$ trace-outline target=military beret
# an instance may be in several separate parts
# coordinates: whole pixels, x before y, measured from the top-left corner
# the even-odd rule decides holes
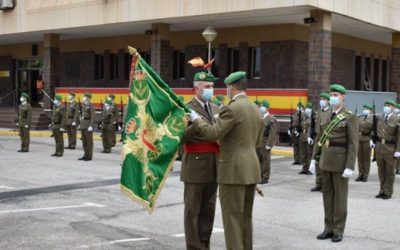
[[[384,104],[387,105],[397,106],[396,105],[396,104],[393,100],[389,99],[387,99]]]
[[[90,93],[84,93],[84,96],[87,97],[91,98],[92,96],[92,94]]]
[[[226,79],[225,77],[224,83],[228,85],[234,84],[235,83],[246,76],[246,72],[242,71],[236,71],[238,72],[234,72],[230,74]]]
[[[107,95],[114,100],[115,99],[115,95],[111,94]]]
[[[297,107],[302,107],[303,109],[304,105],[300,102],[298,102]]]
[[[60,101],[62,100],[62,96],[60,95],[55,95],[55,98],[53,99]]]
[[[312,108],[312,103],[310,102],[308,102],[306,106],[306,108]]]
[[[329,101],[330,97],[330,94],[326,92],[321,92],[320,97],[323,98],[328,99]]]
[[[268,100],[263,100],[262,103],[263,106],[267,108],[271,107],[270,106],[270,104]]]
[[[220,94],[216,96],[216,99],[220,101],[223,101],[225,99],[224,95]]]
[[[338,84],[332,84],[330,87],[330,92],[338,92],[342,94],[346,94],[346,87],[345,89],[342,85]]]
[[[23,92],[21,95],[22,97],[29,98],[29,95],[27,93]]]
[[[363,107],[369,109],[369,110],[373,110],[373,106],[369,104],[364,104]]]
[[[69,95],[75,97],[77,95],[75,93],[71,92],[70,91]]]
[[[205,72],[197,72],[194,77],[194,81],[201,81],[210,82],[214,82],[218,79],[214,77],[211,73]]]
[[[257,100],[256,100],[253,102],[257,105],[261,105],[262,104],[261,101]]]
[[[109,105],[112,105],[112,101],[107,99],[106,99],[105,103]]]

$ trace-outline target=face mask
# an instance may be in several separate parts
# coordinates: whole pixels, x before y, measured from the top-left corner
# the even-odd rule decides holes
[[[259,108],[261,113],[261,114],[265,114],[267,112],[267,108],[263,106]]]
[[[327,105],[327,101],[325,100],[320,100],[319,104],[321,108],[325,108]]]
[[[368,114],[369,116],[369,110],[363,110],[363,115],[367,116]]]
[[[89,100],[86,96],[85,98],[84,96],[83,101],[85,104],[89,103]]]
[[[391,108],[387,106],[385,106],[383,107],[383,111],[386,115],[387,114],[391,113]]]
[[[306,108],[305,111],[306,114],[309,115],[310,115],[312,110],[310,108]]]
[[[26,102],[26,98],[24,97],[20,97],[20,99],[21,103],[25,103]]]
[[[60,103],[60,101],[58,100],[54,100],[54,105],[58,106]]]
[[[68,99],[70,102],[74,100],[74,97],[70,95],[69,94]]]
[[[400,113],[400,109],[396,108],[394,109],[394,113],[399,114]]]
[[[210,101],[213,96],[213,88],[205,88],[204,90],[203,88],[202,98],[207,101]]]
[[[110,105],[109,104],[105,104],[105,108],[108,109],[110,108]]]
[[[339,97],[337,96],[331,96],[330,101],[329,101],[331,106],[335,107],[339,105],[340,104]]]

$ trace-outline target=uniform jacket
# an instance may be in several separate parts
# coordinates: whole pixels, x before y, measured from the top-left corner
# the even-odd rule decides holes
[[[368,116],[362,115],[358,117],[359,127],[359,140],[362,141],[368,141],[371,139],[371,135],[373,128],[373,116],[371,115]]]
[[[320,169],[332,172],[343,172],[345,168],[348,168],[354,170],[359,142],[358,118],[355,113],[351,113],[344,119],[332,130],[327,139],[330,144],[335,143],[345,144],[345,147],[330,146],[322,145],[321,146],[317,145],[314,147],[313,158],[315,160],[317,155],[320,155]],[[316,145],[325,129],[331,121],[332,113],[332,109],[321,113],[320,123],[315,125],[319,127],[319,132],[315,141]],[[339,112],[339,114],[345,112],[347,109],[343,107]]]
[[[195,129],[199,131],[207,140],[220,142],[220,153],[218,158],[217,179],[217,183],[228,184],[233,184],[246,185],[258,183],[261,179],[259,161],[257,156],[256,149],[261,146],[263,134],[263,121],[261,115],[257,106],[249,100],[245,94],[240,94],[227,105],[222,108],[215,124],[211,125],[199,119],[195,120],[194,125]]]
[[[115,114],[114,107],[112,106],[109,107],[111,108],[103,110],[102,125],[102,129],[109,130],[115,129],[114,128]]]
[[[95,110],[92,104],[90,103],[86,104],[83,104],[82,111],[82,117],[80,123],[80,128],[81,130],[86,129],[88,129],[88,127],[92,127],[94,126],[95,118]]]
[[[393,114],[385,121],[384,115],[377,116],[377,128],[378,138],[379,138],[375,148],[376,153],[383,154],[394,154],[394,152],[400,152],[400,146],[399,117]],[[378,142],[383,139],[387,142],[391,141],[395,144],[383,144]]]
[[[311,125],[311,119],[312,115],[306,115],[305,112],[303,116],[302,114],[302,122],[301,120],[302,131],[300,135],[300,138],[301,142],[307,142],[308,136],[309,136],[309,132]]]
[[[62,105],[56,106],[54,105],[51,118],[51,128],[54,129],[58,130],[61,128],[65,129],[66,119],[66,111],[64,106]]]
[[[262,144],[262,148],[264,149],[267,147],[265,146],[271,147],[274,145],[276,138],[277,133],[276,126],[277,121],[275,117],[272,114],[268,113],[268,114],[264,119],[263,117],[264,129]]]
[[[79,124],[79,107],[77,103],[75,102],[71,102],[67,104],[67,109],[66,114],[67,112],[66,119],[66,125],[71,126],[74,121],[77,124]]]
[[[20,104],[19,106],[18,123],[19,127],[25,127],[25,125],[29,125],[27,126],[31,127],[32,112],[32,108],[30,104],[28,103],[24,104],[26,105]]]

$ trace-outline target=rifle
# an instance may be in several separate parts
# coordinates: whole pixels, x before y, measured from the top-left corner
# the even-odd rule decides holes
[[[290,117],[290,121],[289,130],[292,130],[293,128],[293,111],[292,104],[291,102]],[[292,135],[288,136],[290,137],[289,140],[289,146],[293,145],[292,144]]]
[[[315,114],[316,114],[313,110],[311,116],[310,132],[310,138],[314,140],[314,139],[316,135],[315,128],[316,127]]]
[[[372,112],[373,116],[373,123],[372,127],[373,129],[372,133],[371,138],[375,146],[378,140],[377,125],[377,119],[375,111],[374,97],[373,99],[373,108]],[[375,162],[376,160],[376,154],[374,149],[374,152],[372,162]]]
[[[123,103],[122,96],[120,96],[120,113],[121,111],[120,116],[120,120],[121,120],[120,124],[120,128],[122,129],[124,121],[123,120],[123,110],[124,108]]]
[[[300,134],[302,130],[302,123],[301,125],[302,119],[302,115],[301,106],[298,112],[298,121],[296,130],[298,134]],[[301,98],[300,96],[299,102],[301,105]]]
[[[100,104],[102,117],[104,116],[104,107],[102,101],[103,100],[100,100]],[[102,120],[98,122],[98,129],[101,130],[102,126]]]

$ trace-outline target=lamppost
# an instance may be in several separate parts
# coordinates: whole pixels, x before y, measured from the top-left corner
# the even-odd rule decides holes
[[[208,26],[202,33],[203,38],[208,42],[208,62],[210,62],[211,58],[211,42],[214,41],[218,34],[215,29],[211,26]],[[208,70],[209,73],[211,73],[211,66]]]

